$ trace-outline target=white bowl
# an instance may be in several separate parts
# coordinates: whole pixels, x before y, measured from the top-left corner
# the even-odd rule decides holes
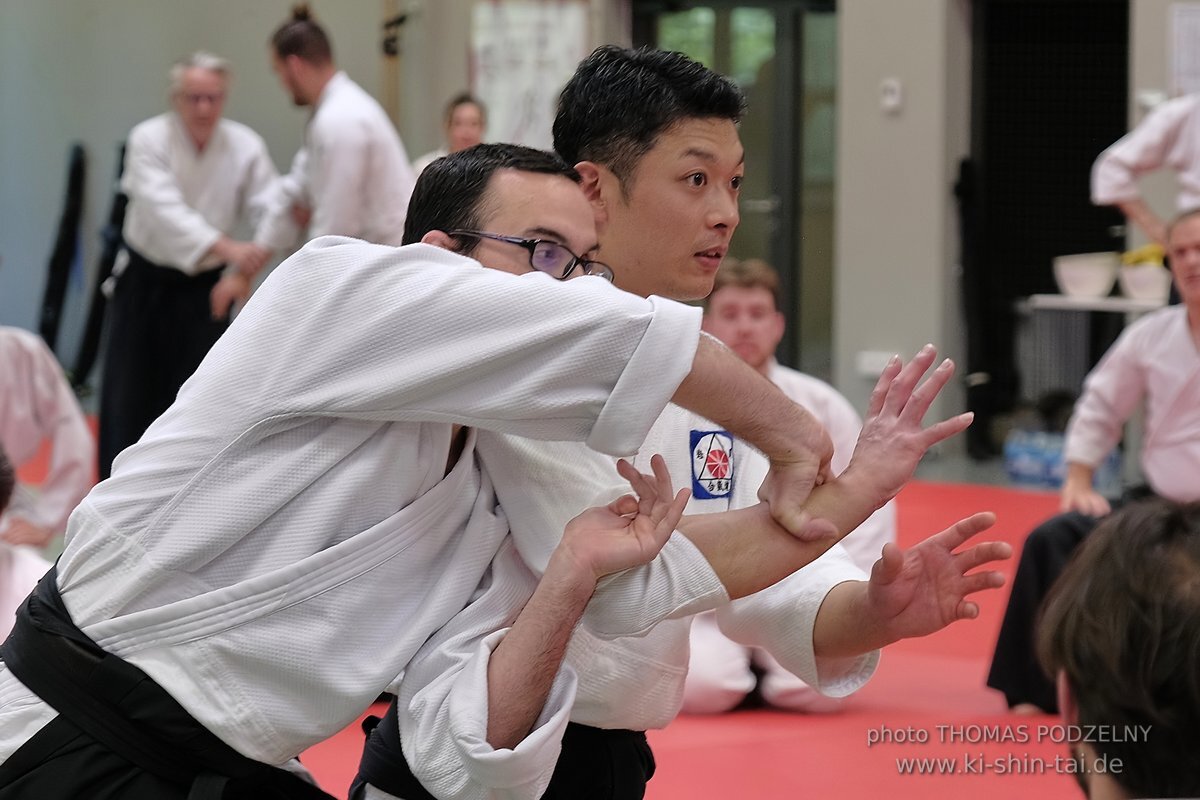
[[[1053,261],[1053,269],[1056,282],[1062,294],[1077,297],[1105,297],[1111,293],[1120,265],[1120,254],[1115,252],[1103,252],[1058,256]]]
[[[1165,303],[1169,294],[1171,283],[1171,272],[1161,264],[1137,264],[1139,265],[1122,266],[1118,273],[1118,280],[1122,294],[1129,298],[1154,301]]]

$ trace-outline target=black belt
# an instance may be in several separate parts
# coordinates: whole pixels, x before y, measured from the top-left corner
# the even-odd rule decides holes
[[[0,648],[0,657],[16,678],[86,735],[139,768],[167,782],[189,788],[188,800],[221,800],[227,788],[259,788],[261,797],[295,798],[299,800],[334,800],[331,796],[293,773],[251,759],[234,750],[195,720],[171,696],[140,669],[94,644],[72,621],[57,589],[56,567],[51,569],[19,610],[12,633]],[[19,749],[5,766],[31,759]]]
[[[226,264],[220,264],[196,273],[190,274],[169,266],[164,266],[149,260],[127,245],[125,249],[129,257],[126,270],[132,269],[144,280],[157,284],[172,286],[203,286],[211,288],[222,276]]]

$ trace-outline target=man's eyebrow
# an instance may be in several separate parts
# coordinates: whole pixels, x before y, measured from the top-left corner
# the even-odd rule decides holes
[[[696,147],[689,147],[679,155],[679,159],[682,160],[689,158],[697,158],[710,163],[716,163],[720,160],[718,155],[712,151],[704,148]],[[737,162],[737,166],[743,165],[745,160],[745,151],[743,150]]]
[[[554,240],[564,246],[568,246],[568,238],[556,230],[551,228],[537,226],[525,230],[523,235],[533,238],[544,238]],[[599,250],[599,241],[581,252],[585,254]]]
[[[543,238],[556,240],[560,243],[565,243],[567,240],[565,236],[555,229],[541,226],[528,227],[523,231],[523,235],[529,238]]]

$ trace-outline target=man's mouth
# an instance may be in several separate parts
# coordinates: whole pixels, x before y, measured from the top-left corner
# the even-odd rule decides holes
[[[707,264],[714,269],[718,267],[726,254],[728,248],[722,247],[712,248],[696,252],[694,256]]]

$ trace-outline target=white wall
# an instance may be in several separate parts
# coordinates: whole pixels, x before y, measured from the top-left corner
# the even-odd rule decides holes
[[[856,372],[856,355],[863,350],[910,355],[927,341],[937,344],[943,354],[960,359],[965,353],[964,331],[957,311],[958,281],[956,220],[953,193],[958,160],[966,154],[969,142],[970,27],[967,0],[908,0],[902,3],[881,3],[874,0],[843,0],[839,4],[839,80],[836,254],[834,302],[835,383],[857,407],[864,410],[873,381]],[[904,103],[897,114],[888,114],[880,108],[880,84],[886,78],[900,79]],[[962,393],[957,383],[949,387],[934,414],[947,415],[962,409]]]
[[[1138,95],[1143,92],[1167,93],[1169,89],[1168,61],[1170,56],[1169,23],[1170,6],[1174,4],[1174,0],[1130,0],[1130,34],[1129,128],[1133,127],[1145,116],[1145,110],[1138,105]],[[1145,177],[1140,183],[1145,199],[1160,217],[1167,219],[1175,212],[1175,198],[1177,187],[1173,173],[1168,170]],[[1139,246],[1149,240],[1131,223],[1126,227],[1130,246]]]

